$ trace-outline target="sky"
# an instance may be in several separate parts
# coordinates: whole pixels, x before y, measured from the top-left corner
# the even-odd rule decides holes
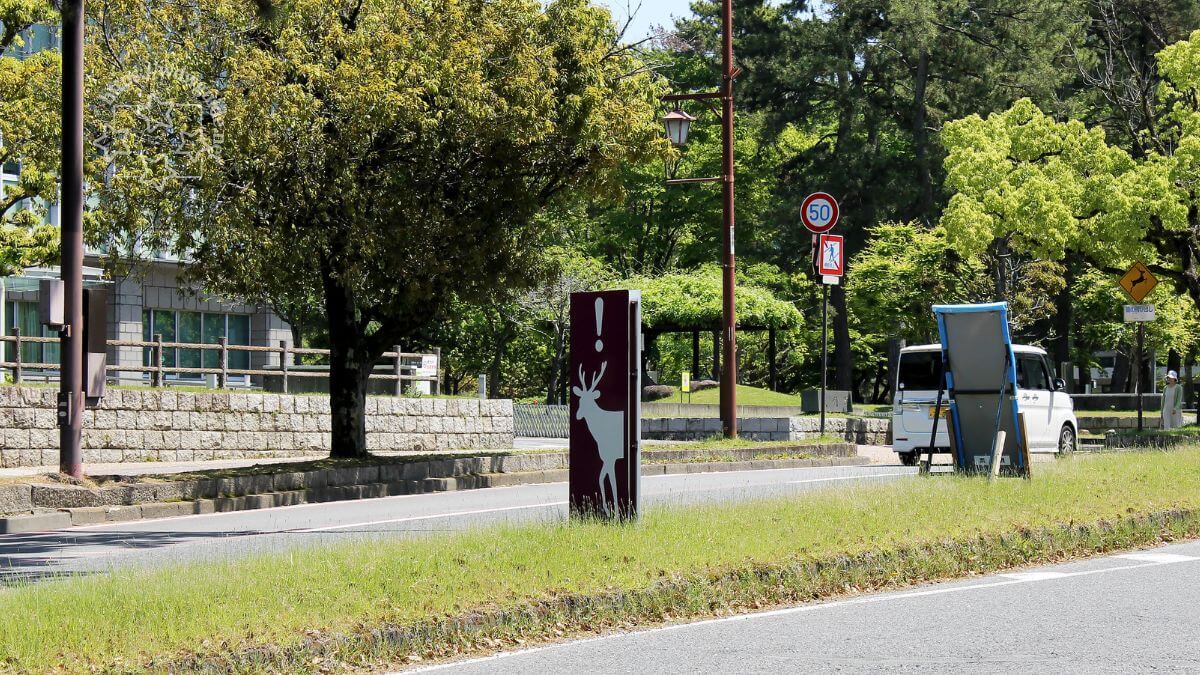
[[[642,6],[637,12],[626,36],[628,40],[637,40],[648,36],[651,25],[662,25],[669,28],[673,23],[673,17],[690,15],[690,0],[599,0],[600,4],[608,5],[619,25],[623,25],[628,17],[631,9],[637,9],[639,2]]]

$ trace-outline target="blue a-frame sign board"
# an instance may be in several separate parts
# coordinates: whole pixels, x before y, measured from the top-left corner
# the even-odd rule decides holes
[[[1017,373],[1007,315],[1008,303],[964,305],[934,305],[933,310],[936,317],[941,341],[946,390],[950,398],[950,438],[956,469],[965,472],[986,472],[990,467],[998,431],[1004,430],[1006,434],[1000,469],[1005,474],[1028,475],[1026,445],[1017,402]]]

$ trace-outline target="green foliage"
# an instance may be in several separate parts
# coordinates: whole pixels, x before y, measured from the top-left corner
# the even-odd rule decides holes
[[[986,118],[972,116],[948,126],[945,136],[951,151],[947,161],[949,184],[957,191],[942,219],[954,244],[966,253],[979,252],[999,238],[1042,258],[1059,259],[1074,251],[1101,268],[1116,273],[1138,258],[1191,294],[1193,302],[1200,303],[1200,276],[1193,264],[1200,247],[1189,234],[1200,222],[1194,183],[1200,172],[1200,110],[1192,93],[1200,66],[1199,32],[1191,40],[1168,47],[1158,59],[1167,82],[1162,95],[1165,114],[1175,124],[1169,152],[1136,159],[1123,149],[1108,145],[1103,129],[1086,127],[1078,121],[1056,122],[1028,101],[1019,101],[1012,109]]]
[[[26,44],[21,34],[37,24],[42,24],[37,30],[48,30],[57,17],[52,5],[44,0],[4,0],[0,5],[0,137],[0,166],[20,165],[19,179],[14,183],[4,185],[0,197],[0,275],[14,274],[27,266],[49,264],[58,254],[58,230],[44,224],[48,204],[56,202],[58,185],[60,130],[59,92],[61,87],[60,58],[57,52],[43,51],[28,57],[21,57],[15,52]]]
[[[126,160],[111,162],[117,173],[99,193],[93,220],[99,239],[170,250],[193,260],[186,271],[211,293],[287,308],[317,305],[329,326],[335,454],[365,452],[363,414],[366,372],[390,345],[425,339],[458,303],[496,305],[538,281],[543,250],[553,231],[541,212],[574,196],[609,197],[620,192],[616,169],[665,147],[656,120],[658,85],[633,52],[620,48],[608,12],[582,0],[419,1],[207,0],[185,7],[166,2],[147,11],[139,1],[121,0],[105,10],[116,44],[96,43],[96,61],[117,76],[131,77],[152,95],[141,108],[153,118],[160,102],[184,103],[186,90],[214,101],[186,122],[215,131],[191,154],[155,152],[180,140],[175,129],[138,129],[115,140]],[[144,167],[128,157],[132,148],[148,149]],[[118,88],[113,98],[135,97],[139,87]],[[102,112],[118,117],[127,107],[115,104]],[[140,172],[165,180],[130,180]],[[117,118],[115,128],[136,126]]]
[[[633,278],[620,283],[619,287],[641,290],[643,323],[648,330],[714,331],[722,328],[722,282],[720,269],[714,266],[706,266],[689,273],[678,273],[649,278]],[[739,326],[782,329],[797,326],[802,317],[793,304],[776,298],[767,289],[742,284],[737,287],[737,315]]]
[[[1073,309],[1081,326],[1080,343],[1098,350],[1117,349],[1132,353],[1136,338],[1137,324],[1123,322],[1122,306],[1130,302],[1117,283],[1117,276],[1090,269],[1072,284]],[[1146,323],[1146,348],[1165,355],[1170,349],[1182,354],[1190,353],[1200,339],[1200,318],[1195,305],[1186,297],[1173,292],[1168,285],[1161,285],[1144,300],[1156,306],[1156,321]]]

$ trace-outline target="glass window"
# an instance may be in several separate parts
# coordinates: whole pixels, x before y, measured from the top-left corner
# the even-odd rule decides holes
[[[228,315],[228,344],[250,346],[250,315]],[[231,351],[229,355],[229,368],[234,369],[250,369],[250,353],[243,351]]]
[[[39,319],[39,309],[37,303],[29,302],[17,302],[17,317],[22,336],[29,337],[41,336],[42,330]],[[40,343],[26,343],[22,345],[21,354],[22,362],[31,363],[41,362],[42,352]]]
[[[166,311],[152,311],[153,323],[153,331],[154,335],[161,335],[164,342],[176,342],[175,316],[174,312]],[[164,348],[162,356],[162,365],[165,367],[175,367],[177,362],[176,358],[175,349]]]
[[[143,328],[142,335],[143,342],[149,342],[153,340],[152,319],[152,310],[144,309],[142,313],[142,324]],[[143,367],[149,367],[153,365],[153,348],[143,347]]]
[[[938,372],[941,356],[940,352],[910,352],[901,354],[899,361],[899,384],[907,391],[935,391],[939,390],[938,379]]]
[[[1041,356],[1018,356],[1018,386],[1023,389],[1034,390],[1049,390],[1049,380]]]
[[[225,330],[226,316],[222,314],[203,314],[203,344],[218,344],[220,338],[225,336]],[[220,350],[203,350],[203,368],[220,368]]]
[[[179,312],[177,315],[178,341],[184,343],[200,343],[202,339],[201,313],[196,312]],[[189,368],[199,368],[201,361],[201,350],[194,348],[178,348],[178,363],[180,367]],[[180,376],[195,377],[195,374],[182,374]]]

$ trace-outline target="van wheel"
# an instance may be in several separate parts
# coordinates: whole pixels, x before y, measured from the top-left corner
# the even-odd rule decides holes
[[[1068,424],[1064,424],[1059,434],[1058,452],[1061,454],[1068,454],[1073,453],[1076,448],[1076,439],[1074,429]]]
[[[903,466],[915,466],[918,461],[918,453],[914,452],[909,452],[905,453],[898,453],[899,458]]]

